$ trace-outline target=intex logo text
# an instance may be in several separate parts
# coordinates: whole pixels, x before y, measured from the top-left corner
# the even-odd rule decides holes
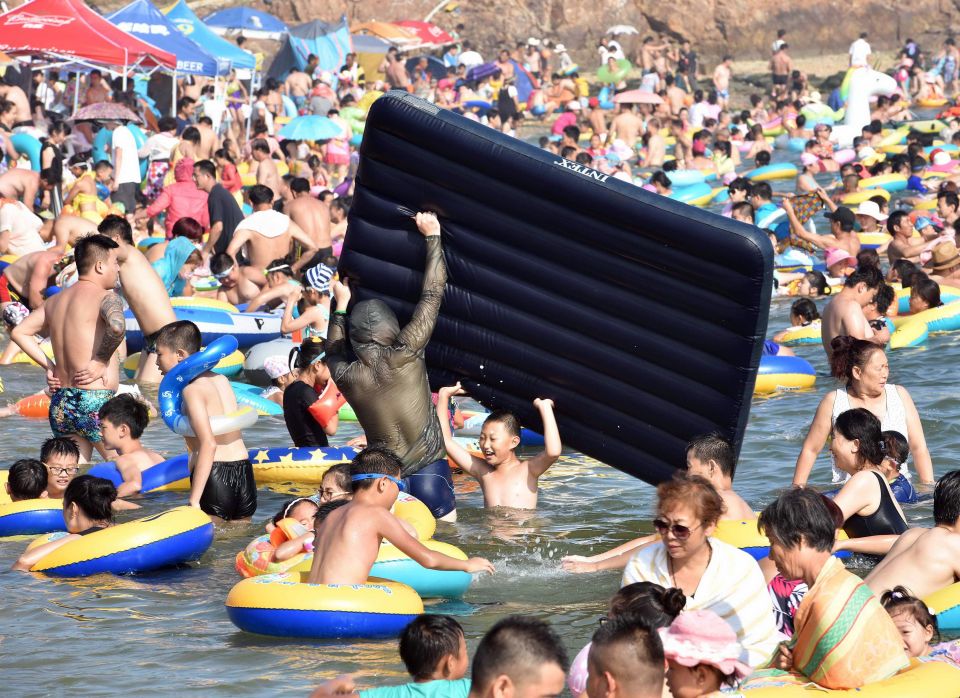
[[[561,158],[560,160],[554,162],[553,164],[578,173],[586,177],[602,183],[608,180],[609,176],[594,169],[590,168],[578,163]]]

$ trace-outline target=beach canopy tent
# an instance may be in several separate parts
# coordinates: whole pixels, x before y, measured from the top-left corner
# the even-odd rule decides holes
[[[429,22],[410,20],[395,22],[394,24],[412,32],[417,36],[420,41],[420,48],[436,48],[449,45],[456,43],[451,35],[436,25]]]
[[[353,50],[350,32],[345,16],[336,23],[332,24],[316,20],[291,28],[285,38],[280,50],[275,57],[267,73],[271,77],[282,80],[295,68],[302,70],[307,66],[307,58],[311,53],[319,58],[319,69],[336,73],[344,63],[345,56]]]
[[[369,34],[353,34],[351,37],[353,49],[357,56],[357,61],[363,69],[368,81],[383,80],[385,76],[379,69],[385,55],[392,44],[385,40]]]
[[[279,40],[288,30],[287,25],[279,19],[270,14],[247,7],[240,6],[221,10],[205,17],[203,21],[209,27],[218,34],[239,34],[247,38]]]
[[[0,50],[12,56],[41,56],[45,61],[91,67],[133,67],[149,71],[158,69],[175,70],[177,61],[175,55],[124,31],[94,11],[80,0],[32,0],[16,8],[0,15]]]
[[[253,55],[217,35],[198,18],[187,5],[184,0],[179,0],[176,4],[161,10],[181,33],[219,60],[228,63],[231,68],[242,70],[255,70],[256,60]]]
[[[107,17],[109,21],[123,30],[145,41],[151,42],[175,55],[177,62],[177,72],[190,75],[213,76],[224,74],[229,71],[229,63],[219,60],[181,33],[173,23],[148,0],[136,0]]]
[[[369,21],[354,26],[352,31],[356,34],[367,34],[375,36],[388,42],[403,51],[415,49],[421,45],[421,40],[413,30],[390,23],[379,21]]]

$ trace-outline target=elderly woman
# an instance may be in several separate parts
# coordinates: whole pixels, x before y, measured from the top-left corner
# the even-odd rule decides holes
[[[683,475],[657,486],[658,508],[654,526],[662,539],[639,549],[627,563],[622,580],[622,586],[636,582],[646,581],[681,589],[687,597],[686,610],[709,609],[722,616],[736,632],[743,649],[740,660],[754,667],[769,660],[781,637],[776,631],[771,600],[767,593],[763,576],[756,562],[748,553],[711,537],[723,510],[723,500],[709,481],[697,476]]]
[[[832,340],[831,374],[837,378],[846,382],[846,386],[829,393],[822,399],[806,437],[795,467],[793,484],[802,486],[806,483],[815,461],[825,442],[837,417],[849,409],[861,407],[871,411],[880,421],[882,431],[898,431],[906,438],[921,482],[931,484],[934,480],[932,463],[917,410],[906,388],[887,383],[890,368],[883,348],[868,341],[842,336]],[[841,482],[846,478],[834,468],[833,482]],[[904,465],[900,471],[905,477],[909,473]]]
[[[743,687],[805,683],[811,681],[829,689],[851,689],[888,678],[907,666],[903,644],[896,627],[877,599],[859,577],[847,571],[841,562],[831,555],[834,546],[836,519],[830,509],[831,504],[812,489],[796,488],[786,492],[764,509],[759,518],[759,526],[770,542],[770,555],[783,577],[802,580],[810,587],[796,612],[795,633],[789,643],[783,644],[767,669],[754,674]]]

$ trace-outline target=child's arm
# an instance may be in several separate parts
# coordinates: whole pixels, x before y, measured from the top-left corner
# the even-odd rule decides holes
[[[486,571],[492,574],[495,570],[492,564],[484,558],[476,557],[465,560],[460,560],[429,549],[408,533],[401,525],[399,519],[384,509],[377,524],[377,533],[397,548],[422,566],[429,569],[475,573]]]
[[[292,286],[287,297],[281,322],[281,332],[285,334],[289,334],[305,327],[311,323],[310,317],[311,313],[309,308],[304,311],[298,318],[293,318],[293,309],[302,296],[302,287],[296,286]]]
[[[312,545],[315,535],[314,531],[307,531],[307,532],[291,540],[286,541],[278,546],[274,553],[274,561],[285,561],[305,551],[305,543],[311,543],[310,549],[312,550]]]
[[[117,497],[123,497],[139,493],[142,487],[142,477],[140,469],[134,463],[126,462],[123,464],[118,458],[116,465],[123,479],[122,483],[117,489]]]
[[[359,698],[360,694],[356,691],[354,682],[352,676],[348,675],[344,675],[325,682],[319,686],[311,693],[310,698],[329,698],[335,696],[342,698]]]
[[[189,421],[199,444],[199,448],[195,457],[189,503],[191,507],[200,508],[200,501],[210,475],[217,445],[210,424],[209,417],[202,393],[198,389],[199,385],[195,383],[183,389],[183,399]]]
[[[38,546],[24,553],[14,564],[11,569],[21,571],[27,571],[44,557],[73,539],[79,538],[77,534],[72,534]]]
[[[490,472],[491,468],[482,460],[473,456],[454,440],[449,423],[449,401],[451,396],[462,391],[459,381],[455,386],[439,388],[436,408],[438,417],[443,435],[445,448],[448,454],[455,464],[465,472],[478,479]]]
[[[111,504],[111,508],[113,512],[134,510],[142,508],[140,505],[121,499],[116,499]]]
[[[650,534],[627,542],[610,550],[589,557],[581,556],[567,556],[562,559],[565,568],[568,561],[574,563],[597,563],[614,558],[616,558],[625,553],[632,553],[638,548],[651,542],[654,542],[661,539],[655,534]]]
[[[543,425],[543,432],[545,443],[545,450],[527,461],[527,466],[531,475],[538,478],[558,459],[562,451],[561,441],[553,409],[553,400],[538,398],[534,400],[534,405],[540,412]]]

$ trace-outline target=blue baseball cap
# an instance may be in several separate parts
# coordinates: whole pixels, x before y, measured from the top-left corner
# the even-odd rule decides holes
[[[914,226],[917,231],[921,230],[926,227],[934,225],[932,220],[927,217],[919,217],[916,221]]]

